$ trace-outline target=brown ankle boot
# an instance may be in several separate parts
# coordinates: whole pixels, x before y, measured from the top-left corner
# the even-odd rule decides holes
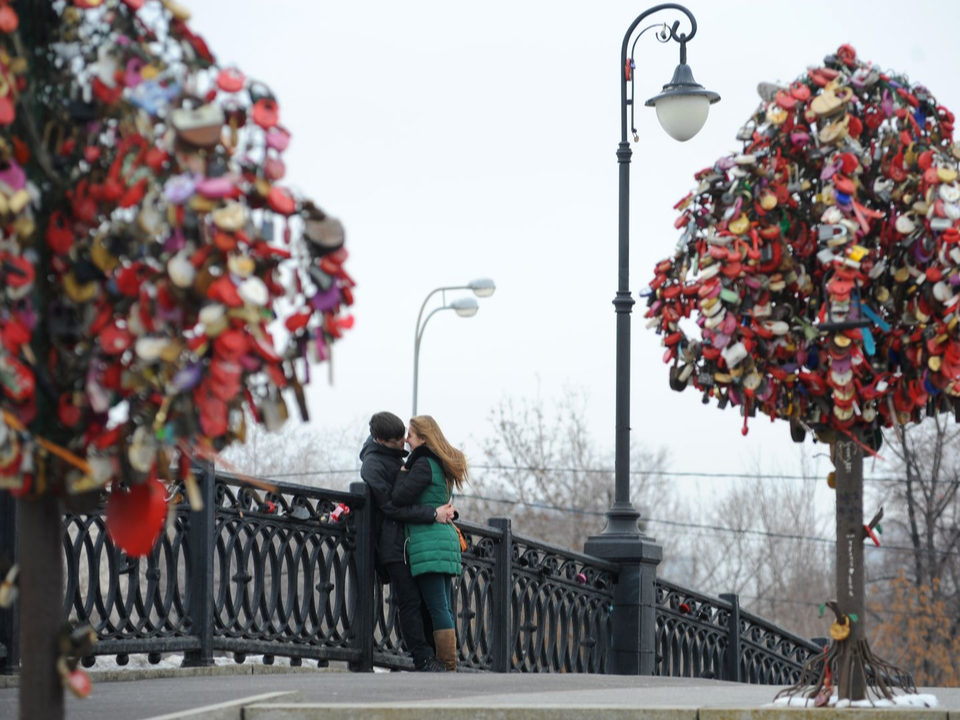
[[[441,661],[448,672],[457,672],[457,646],[455,630],[453,629],[442,630],[434,631],[434,639],[436,647],[436,656]]]

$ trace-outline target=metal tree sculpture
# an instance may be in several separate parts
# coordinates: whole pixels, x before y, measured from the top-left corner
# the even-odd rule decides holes
[[[69,648],[87,639],[58,635],[62,611],[61,502],[78,511],[109,489],[106,524],[115,544],[131,556],[149,553],[164,525],[171,463],[179,466],[189,501],[199,502],[189,460],[209,457],[232,441],[244,439],[246,415],[273,429],[288,416],[283,390],[288,390],[307,419],[303,390],[309,359],[326,359],[326,349],[353,321],[340,313],[352,300],[342,225],[280,184],[290,134],[279,123],[280,107],[267,86],[247,79],[236,67],[219,67],[203,39],[188,28],[189,12],[171,0],[82,0],[12,4],[0,0],[0,341],[0,487],[20,496],[23,665],[21,688],[21,718],[57,718],[63,714],[62,683],[82,695],[90,687]],[[285,323],[281,323],[274,306],[283,301]]]
[[[837,519],[837,600],[828,604],[836,615],[829,652],[810,663],[800,683],[789,691],[828,700],[832,682],[842,699],[863,699],[868,692],[890,699],[893,687],[914,690],[910,675],[873,657],[864,633],[863,544],[872,540],[883,510],[864,524],[861,458],[880,449],[881,428],[919,422],[927,415],[960,409],[960,187],[957,183],[960,147],[953,142],[953,115],[924,87],[857,59],[854,49],[846,45],[788,86],[760,84],[761,107],[738,134],[744,149],[695,174],[700,186],[680,202],[682,236],[675,255],[656,266],[647,316],[655,319],[667,350],[671,387],[679,391],[691,384],[703,393],[703,401],[739,407],[746,421],[757,412],[789,421],[794,440],[801,441],[809,430],[830,446],[835,472]]]

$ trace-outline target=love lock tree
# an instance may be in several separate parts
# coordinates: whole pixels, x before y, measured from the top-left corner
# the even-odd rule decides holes
[[[326,359],[328,347],[353,321],[342,313],[352,302],[342,224],[281,185],[290,133],[279,123],[279,105],[266,84],[249,80],[235,67],[219,67],[203,39],[188,28],[189,12],[171,0],[80,0],[32,3],[0,0],[0,410],[0,487],[20,499],[21,718],[52,720],[63,716],[63,685],[83,696],[90,682],[76,663],[92,640],[84,630],[62,632],[62,505],[78,513],[93,508],[106,493],[107,528],[115,545],[132,557],[149,554],[164,526],[171,487],[179,480],[195,510],[201,501],[190,460],[210,458],[229,443],[244,440],[246,416],[273,430],[287,417],[286,393],[308,418],[303,389],[309,360]],[[15,567],[0,592],[0,601],[9,604],[16,593]]]
[[[879,451],[881,429],[960,409],[960,294],[960,189],[957,170],[960,148],[953,140],[953,115],[924,87],[859,59],[846,44],[788,86],[760,84],[761,105],[737,136],[744,149],[695,174],[700,185],[677,205],[683,234],[674,256],[657,265],[647,314],[663,336],[672,387],[679,391],[691,384],[703,393],[703,402],[739,408],[746,422],[758,412],[789,422],[793,438],[801,442],[808,431],[831,446],[837,509],[836,600],[825,603],[835,614],[828,651],[808,663],[798,684],[785,692],[827,703],[834,688],[840,699],[892,698],[894,689],[916,692],[910,675],[876,657],[869,648],[864,627],[864,542],[880,542],[876,532],[882,508],[865,523],[862,479],[863,455]]]

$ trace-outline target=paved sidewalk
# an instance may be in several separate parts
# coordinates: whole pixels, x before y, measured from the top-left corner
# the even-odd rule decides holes
[[[68,717],[72,720],[139,720],[266,693],[288,691],[297,692],[306,703],[343,704],[429,710],[438,706],[470,708],[528,708],[533,711],[549,708],[605,708],[634,711],[641,718],[644,710],[667,708],[757,708],[771,702],[778,688],[703,680],[592,675],[520,675],[472,674],[440,675],[409,673],[351,673],[318,671],[313,673],[151,679],[132,682],[110,682],[95,684],[93,696],[84,702],[68,696]],[[951,711],[951,718],[960,718],[960,689],[933,689],[940,702],[938,717],[943,718],[945,709]],[[17,688],[0,690],[0,719],[11,720],[17,717]],[[916,710],[905,717],[922,717],[926,711]],[[557,720],[565,713],[555,712]]]

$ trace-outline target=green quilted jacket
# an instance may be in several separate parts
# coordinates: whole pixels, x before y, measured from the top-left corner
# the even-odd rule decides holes
[[[452,524],[433,523],[429,524],[406,524],[407,551],[411,572],[414,577],[427,573],[439,573],[449,575],[461,575],[461,553],[458,535]],[[407,461],[408,471],[399,473],[392,494],[393,503],[399,507],[419,504],[437,508],[449,501],[449,492],[441,461],[424,445],[413,451]]]

